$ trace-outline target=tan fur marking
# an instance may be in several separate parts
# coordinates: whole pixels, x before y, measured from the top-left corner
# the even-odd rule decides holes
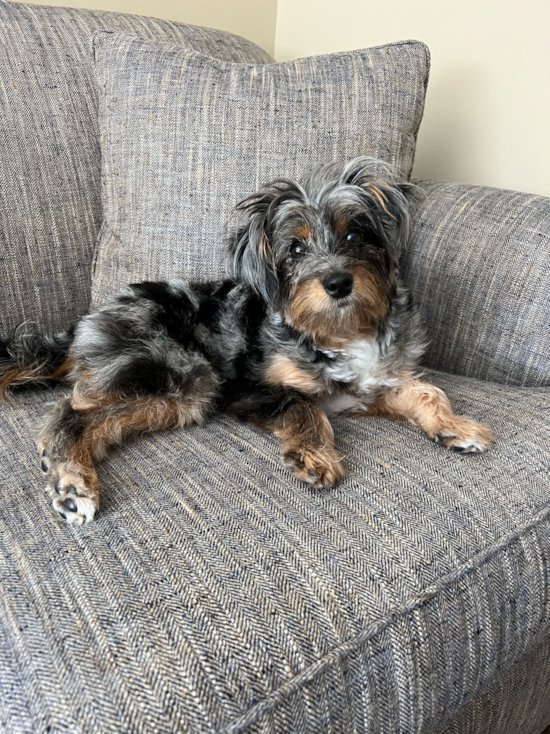
[[[344,345],[345,341],[339,337],[331,321],[331,315],[334,309],[333,301],[327,293],[319,280],[313,279],[302,282],[296,289],[289,305],[289,320],[294,327],[308,335],[320,346],[335,345],[335,341]]]
[[[59,474],[62,487],[66,490],[71,483],[82,496],[86,496],[97,501],[99,495],[98,488],[98,477],[89,455],[81,455],[75,454],[75,457],[64,462],[58,465],[57,472]]]
[[[307,224],[303,224],[297,228],[294,233],[294,236],[299,239],[308,240],[311,236],[311,229]]]
[[[76,489],[78,497],[86,497],[93,501],[97,509],[99,498],[99,484],[94,464],[104,459],[110,446],[118,444],[128,435],[184,426],[203,421],[206,412],[205,407],[191,397],[185,398],[172,398],[151,396],[137,397],[104,404],[94,410],[85,412],[87,423],[82,435],[75,441],[64,447],[64,459],[54,470],[63,491],[61,495],[57,495],[57,489],[53,486],[49,486],[49,491],[55,504],[59,504],[65,499],[67,490],[71,485]]]
[[[387,207],[387,202],[386,198],[382,192],[375,186],[371,184],[367,189],[377,200],[380,205],[386,214],[393,219],[393,215],[389,211]]]
[[[103,393],[93,385],[93,380],[91,374],[88,370],[81,370],[79,373],[80,379],[78,379],[73,388],[73,394],[71,402],[71,407],[75,410],[83,412],[91,411],[114,403],[121,398],[113,394],[107,394]],[[84,378],[83,374],[86,374],[86,378]]]
[[[350,305],[343,309],[327,292],[319,279],[304,280],[296,289],[290,301],[287,317],[294,327],[310,336],[318,346],[331,349],[343,348],[352,341],[372,335],[379,320],[386,314],[388,306],[388,294],[385,286],[367,266],[360,264],[350,269],[354,279],[354,285]]]
[[[308,395],[318,395],[325,391],[325,386],[321,380],[305,370],[297,366],[287,356],[277,355],[266,370],[265,375],[268,383],[285,387],[292,387]]]
[[[269,263],[273,263],[273,253],[269,242],[265,234],[260,238],[259,249],[259,254],[263,260]]]
[[[407,420],[421,427],[428,437],[450,447],[465,443],[469,440],[482,446],[484,450],[493,444],[493,435],[489,428],[466,417],[455,415],[447,397],[441,390],[434,386],[415,379],[409,379],[402,386],[390,389],[379,398],[369,409],[369,415],[383,416],[398,420]]]
[[[382,284],[378,278],[364,265],[358,265],[351,269],[354,279],[354,285],[355,297],[360,304],[359,308],[369,313],[363,313],[363,318],[367,319],[371,325],[378,320],[386,315],[388,308],[388,294],[385,287],[388,284]]]
[[[0,398],[4,399],[6,396],[10,386],[16,384],[20,384],[33,379],[34,370],[22,367],[20,364],[3,368],[0,374]]]
[[[51,372],[48,374],[48,379],[56,380],[60,380],[65,378],[68,374],[75,366],[75,361],[73,357],[67,356],[63,363]]]
[[[0,369],[0,400],[5,398],[10,386],[21,385],[30,382],[37,382],[49,380],[63,380],[74,366],[75,362],[71,357],[67,357],[61,364],[54,368],[47,364],[38,364],[29,366],[25,366],[20,364],[13,364]]]
[[[334,448],[334,436],[332,427],[325,413],[316,407],[306,403],[300,403],[292,406],[282,415],[265,426],[283,441],[283,460],[286,465],[293,467],[297,478],[315,487],[332,486],[338,483],[344,475],[340,456]]]
[[[92,454],[99,460],[104,456],[108,447],[120,443],[125,436],[131,433],[152,432],[167,428],[181,427],[202,421],[202,414],[193,401],[183,399],[152,397],[148,396],[126,399],[107,408],[107,413],[100,422],[92,422],[82,441],[82,449],[85,453]]]
[[[81,412],[97,409],[101,404],[98,400],[84,395],[81,391],[81,386],[77,383],[73,389],[73,396],[71,402],[72,408]]]
[[[348,226],[348,219],[344,217],[341,217],[337,218],[334,224],[336,230],[339,234],[343,234],[347,230]]]

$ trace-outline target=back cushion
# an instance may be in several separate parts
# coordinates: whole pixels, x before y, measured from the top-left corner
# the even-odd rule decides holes
[[[148,38],[165,40],[222,60],[261,63],[271,61],[266,53],[248,41],[220,31],[137,16],[13,3],[0,0],[0,139],[2,143],[0,164],[0,338],[10,335],[17,324],[25,320],[38,322],[45,331],[55,331],[66,327],[89,308],[93,249],[101,220],[100,189],[100,154],[97,109],[98,102],[92,64],[91,37],[99,28],[124,29]]]

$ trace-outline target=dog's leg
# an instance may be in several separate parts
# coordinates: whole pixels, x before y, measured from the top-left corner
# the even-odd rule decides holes
[[[278,417],[267,422],[264,427],[279,437],[283,443],[283,463],[293,468],[296,477],[314,487],[334,486],[344,477],[340,456],[334,448],[334,436],[332,427],[325,413],[318,408],[306,402],[300,402],[294,404]]]
[[[64,399],[53,405],[43,424],[38,443],[42,468],[48,479],[47,489],[53,501],[53,507],[71,523],[81,524],[92,520],[99,505],[98,480],[94,465],[104,458],[110,446],[117,444],[131,434],[151,432],[167,428],[183,427],[203,421],[214,400],[216,381],[211,375],[206,375],[203,380],[197,380],[192,390],[177,396],[157,395],[137,395],[124,397],[94,394],[77,383],[72,396]]]
[[[492,445],[493,435],[489,428],[467,417],[455,415],[444,392],[432,385],[411,378],[398,387],[389,389],[368,409],[367,414],[387,417],[398,420],[407,420],[420,426],[430,439],[460,453],[477,453],[486,451]]]
[[[91,420],[91,413],[78,411],[73,408],[71,398],[67,397],[50,406],[42,424],[38,444],[38,448],[41,455],[41,469],[47,476],[47,490],[53,501],[53,507],[70,522],[81,524],[92,520],[98,505],[98,479],[93,465],[92,452],[86,437],[87,428]]]

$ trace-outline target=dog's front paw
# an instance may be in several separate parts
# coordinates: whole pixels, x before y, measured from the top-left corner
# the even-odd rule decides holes
[[[439,428],[432,437],[434,441],[458,453],[481,453],[486,451],[493,445],[494,437],[490,429],[486,426],[463,416],[453,416],[452,422],[447,423]]]
[[[68,523],[81,525],[93,520],[95,513],[98,508],[98,495],[93,478],[87,482],[83,475],[85,473],[73,462],[56,462],[51,460],[44,448],[41,458],[41,468],[48,478],[46,490],[52,499],[52,506]]]
[[[310,448],[286,450],[283,454],[283,463],[293,469],[296,477],[300,480],[305,482],[314,488],[331,487],[340,482],[344,476],[344,471],[341,464],[342,459],[334,449],[322,451]]]

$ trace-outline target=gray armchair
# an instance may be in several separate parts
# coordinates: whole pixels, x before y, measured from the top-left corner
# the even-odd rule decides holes
[[[179,732],[431,734],[540,734],[550,720],[550,199],[458,184],[418,182],[425,192],[402,263],[431,336],[426,365],[431,380],[446,391],[456,409],[490,425],[497,436],[494,450],[481,456],[459,456],[428,442],[415,427],[379,419],[335,420],[336,442],[350,473],[338,488],[322,491],[305,489],[281,467],[277,441],[224,415],[191,430],[166,432],[125,445],[99,467],[105,497],[97,521],[81,528],[61,524],[44,493],[32,433],[45,405],[63,389],[21,390],[0,407],[0,730],[17,734],[55,732]],[[0,167],[0,338],[26,318],[52,330],[64,328],[89,307],[93,249],[101,219],[99,148],[89,38],[95,29],[118,27],[183,44],[223,59],[264,63],[270,58],[253,44],[222,32],[131,16],[0,2]],[[55,297],[59,283],[73,286],[70,302]],[[69,218],[76,201],[82,216]]]

